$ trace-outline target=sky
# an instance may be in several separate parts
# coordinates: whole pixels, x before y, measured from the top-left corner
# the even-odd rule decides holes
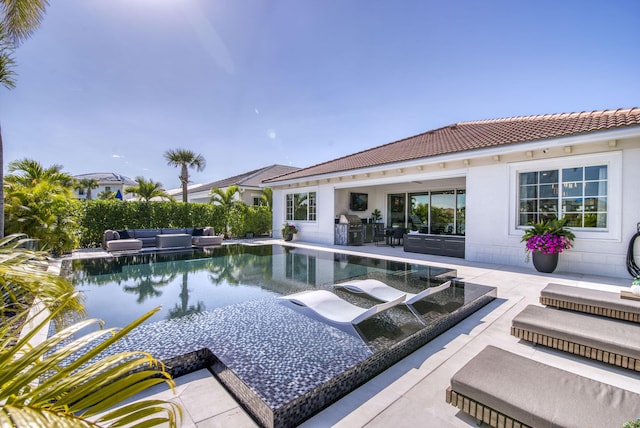
[[[179,147],[202,155],[208,162],[203,172],[189,170],[194,183],[208,183],[274,164],[306,167],[458,122],[518,116],[640,107],[640,1],[636,0],[395,0],[52,0],[39,30],[16,50],[16,89],[0,88],[0,115],[5,163],[27,157],[47,166],[59,164],[71,175],[110,171],[133,178],[139,176],[161,182],[165,189],[179,188],[179,169],[167,165],[162,153]]]

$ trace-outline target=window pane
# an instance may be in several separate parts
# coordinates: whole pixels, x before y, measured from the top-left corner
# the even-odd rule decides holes
[[[546,171],[541,171],[539,177],[539,182],[542,183],[557,183],[558,181],[558,170],[550,170]]]
[[[388,195],[387,227],[390,227],[394,225],[404,226],[405,218],[405,194],[392,194]]]
[[[540,185],[539,188],[539,194],[541,198],[557,197],[557,185],[553,184],[554,185]]]
[[[536,222],[537,218],[536,214],[531,213],[527,213],[525,214],[520,214],[520,225],[526,225],[532,222]]]
[[[582,182],[578,183],[579,182],[565,182],[563,185],[563,194],[562,192],[563,197],[575,197],[582,196],[583,192],[583,187]]]
[[[607,196],[607,182],[586,182],[585,185],[585,196]]]
[[[563,199],[563,213],[574,212],[582,212],[582,198],[578,198],[574,199]]]
[[[522,185],[526,185],[537,184],[538,182],[538,173],[536,172],[531,172],[529,173],[520,173],[520,184]]]
[[[537,186],[521,186],[520,188],[520,192],[521,198],[536,198],[537,196]]]
[[[582,214],[576,213],[568,213],[564,215],[564,217],[567,221],[566,225],[570,227],[582,227]]]
[[[538,211],[537,202],[536,200],[528,200],[524,201],[520,201],[520,211],[521,213],[526,212],[536,212]]]
[[[409,220],[409,227],[413,230],[427,232],[429,208],[429,194],[422,193],[420,194],[409,194],[409,198],[411,206],[411,210]]]
[[[599,166],[585,167],[585,180],[607,180],[607,165],[601,165]]]
[[[607,212],[607,198],[585,198],[585,211],[593,212],[598,211]]]
[[[454,192],[433,192],[431,199],[431,208],[430,212],[431,224],[431,234],[454,234],[454,213],[456,201]]]
[[[543,212],[552,212],[557,213],[558,211],[558,200],[556,199],[542,199],[539,201],[540,207],[539,205],[539,210]]]
[[[286,219],[290,221],[291,220],[293,220],[293,195],[291,194],[287,194],[286,197]]]
[[[307,220],[308,208],[308,197],[307,193],[295,193],[294,196],[294,220]]]
[[[457,193],[457,199],[456,222],[456,234],[461,235],[465,235],[466,231],[466,192],[463,190],[458,190]]]
[[[563,178],[563,182],[574,181],[583,181],[583,168],[581,167],[579,168],[567,168],[562,170],[563,175],[562,180]]]

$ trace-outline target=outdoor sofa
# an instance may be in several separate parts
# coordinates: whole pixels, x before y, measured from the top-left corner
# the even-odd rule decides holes
[[[106,230],[103,234],[103,248],[109,251],[116,251],[139,250],[142,248],[153,247],[167,248],[178,247],[189,247],[193,246],[202,247],[222,244],[223,237],[215,235],[213,227],[206,227],[204,228],[163,228],[141,229],[113,230]]]
[[[493,346],[488,346],[451,377],[450,387],[446,391],[446,401],[471,416],[493,427],[620,427],[625,423],[640,417],[640,394],[619,388],[554,367],[533,360]]]

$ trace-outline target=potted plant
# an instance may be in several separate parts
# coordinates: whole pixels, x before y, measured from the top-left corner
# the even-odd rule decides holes
[[[285,222],[281,230],[281,232],[282,236],[285,241],[291,241],[293,237],[293,235],[297,233],[298,231],[295,225],[287,222]]]
[[[377,222],[382,218],[381,213],[378,209],[374,209],[371,214],[374,224],[375,223]]]
[[[530,228],[525,231],[521,241],[527,243],[525,248],[526,254],[525,262],[528,262],[530,253],[532,254],[534,267],[541,272],[550,273],[554,271],[557,265],[558,259],[558,254],[572,247],[572,242],[575,238],[575,234],[565,227],[567,219],[552,219],[539,222],[530,222]]]

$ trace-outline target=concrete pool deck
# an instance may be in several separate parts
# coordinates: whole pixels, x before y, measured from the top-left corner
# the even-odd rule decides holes
[[[300,427],[387,427],[392,425],[396,428],[423,426],[454,427],[476,427],[476,421],[445,402],[445,391],[453,374],[486,346],[490,344],[551,365],[629,390],[640,393],[639,374],[546,348],[533,346],[510,335],[511,320],[528,304],[538,304],[539,291],[550,282],[614,291],[630,286],[630,278],[597,277],[558,271],[552,274],[542,274],[535,271],[532,266],[522,268],[471,262],[460,259],[404,252],[402,247],[368,245],[355,247],[316,245],[294,240],[290,245],[363,255],[379,256],[391,259],[455,268],[459,277],[468,282],[497,287],[499,295],[497,299],[387,370],[303,423]],[[176,401],[184,408],[182,427],[253,427],[257,425],[207,370],[201,370],[175,379],[178,386],[174,394],[165,388],[150,391],[144,396]],[[263,243],[273,243],[272,239]]]

